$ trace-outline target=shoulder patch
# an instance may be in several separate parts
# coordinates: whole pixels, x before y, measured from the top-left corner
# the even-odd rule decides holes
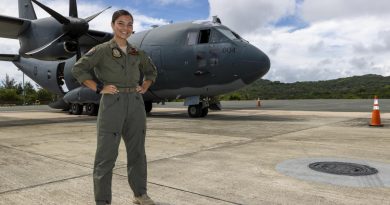
[[[133,47],[131,47],[128,53],[131,55],[139,55],[139,53],[138,49],[137,49]]]
[[[85,55],[86,56],[92,56],[94,53],[95,55],[96,49],[94,46],[93,48],[88,51]]]

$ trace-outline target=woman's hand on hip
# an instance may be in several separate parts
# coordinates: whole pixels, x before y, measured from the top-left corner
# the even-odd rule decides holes
[[[143,86],[137,86],[136,88],[136,92],[141,93],[139,94],[143,94],[147,92],[148,88],[144,88]]]
[[[103,94],[115,94],[119,93],[119,91],[115,85],[105,85],[100,93]]]

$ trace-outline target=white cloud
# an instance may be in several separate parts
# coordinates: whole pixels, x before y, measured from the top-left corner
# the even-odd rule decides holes
[[[216,15],[220,17],[222,23],[228,26],[232,29],[241,34],[243,34],[254,31],[265,26],[271,22],[277,21],[281,16],[290,15],[294,13],[295,9],[295,0],[272,0],[274,1],[266,0],[242,0],[238,1],[234,0],[209,0],[210,8],[210,16]]]
[[[154,0],[153,2],[157,3],[163,6],[175,4],[173,5],[186,5],[190,4],[194,2],[194,0]]]
[[[303,81],[324,80],[357,75],[372,74],[390,75],[390,48],[388,43],[390,38],[390,32],[384,29],[389,28],[390,24],[386,19],[371,17],[372,18],[363,17],[334,21],[326,21],[318,22],[309,27],[293,32],[288,32],[289,29],[283,28],[274,28],[269,34],[260,36],[255,33],[244,36],[250,41],[268,54],[271,60],[271,70],[264,78],[286,82]],[[366,29],[360,29],[362,25]],[[276,46],[277,52],[274,51]]]
[[[363,16],[370,16],[374,15],[377,16],[386,15],[389,13],[390,5],[390,1],[386,0],[375,0],[373,1],[365,0],[311,0],[305,0],[302,5],[303,16],[306,20],[311,21],[319,21],[333,19],[347,18]]]
[[[302,5],[296,5],[294,1],[277,1],[277,3],[268,3],[271,1],[246,0],[239,4],[232,1],[209,0],[211,8],[211,15],[217,14],[222,18],[222,23],[230,27],[263,51],[271,58],[271,69],[264,78],[286,82],[324,80],[357,75],[372,74],[390,75],[390,17],[387,13],[390,9],[390,1],[376,0],[375,5],[365,0],[346,0],[342,1],[338,0],[317,1],[313,0],[304,1]],[[284,27],[276,27],[272,23],[290,15],[302,16],[307,20],[308,26],[304,28]]]

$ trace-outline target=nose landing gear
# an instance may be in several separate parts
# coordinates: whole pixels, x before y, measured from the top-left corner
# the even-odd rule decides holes
[[[192,105],[188,106],[188,115],[193,118],[196,118],[203,117],[207,116],[209,107],[203,105],[207,103],[205,103],[201,102],[201,103],[194,105]]]

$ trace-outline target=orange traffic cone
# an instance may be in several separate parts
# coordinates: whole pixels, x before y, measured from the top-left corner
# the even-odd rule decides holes
[[[383,125],[382,123],[381,125],[380,113],[378,97],[376,95],[374,98],[374,103],[372,112],[372,116],[370,126],[382,127]]]

